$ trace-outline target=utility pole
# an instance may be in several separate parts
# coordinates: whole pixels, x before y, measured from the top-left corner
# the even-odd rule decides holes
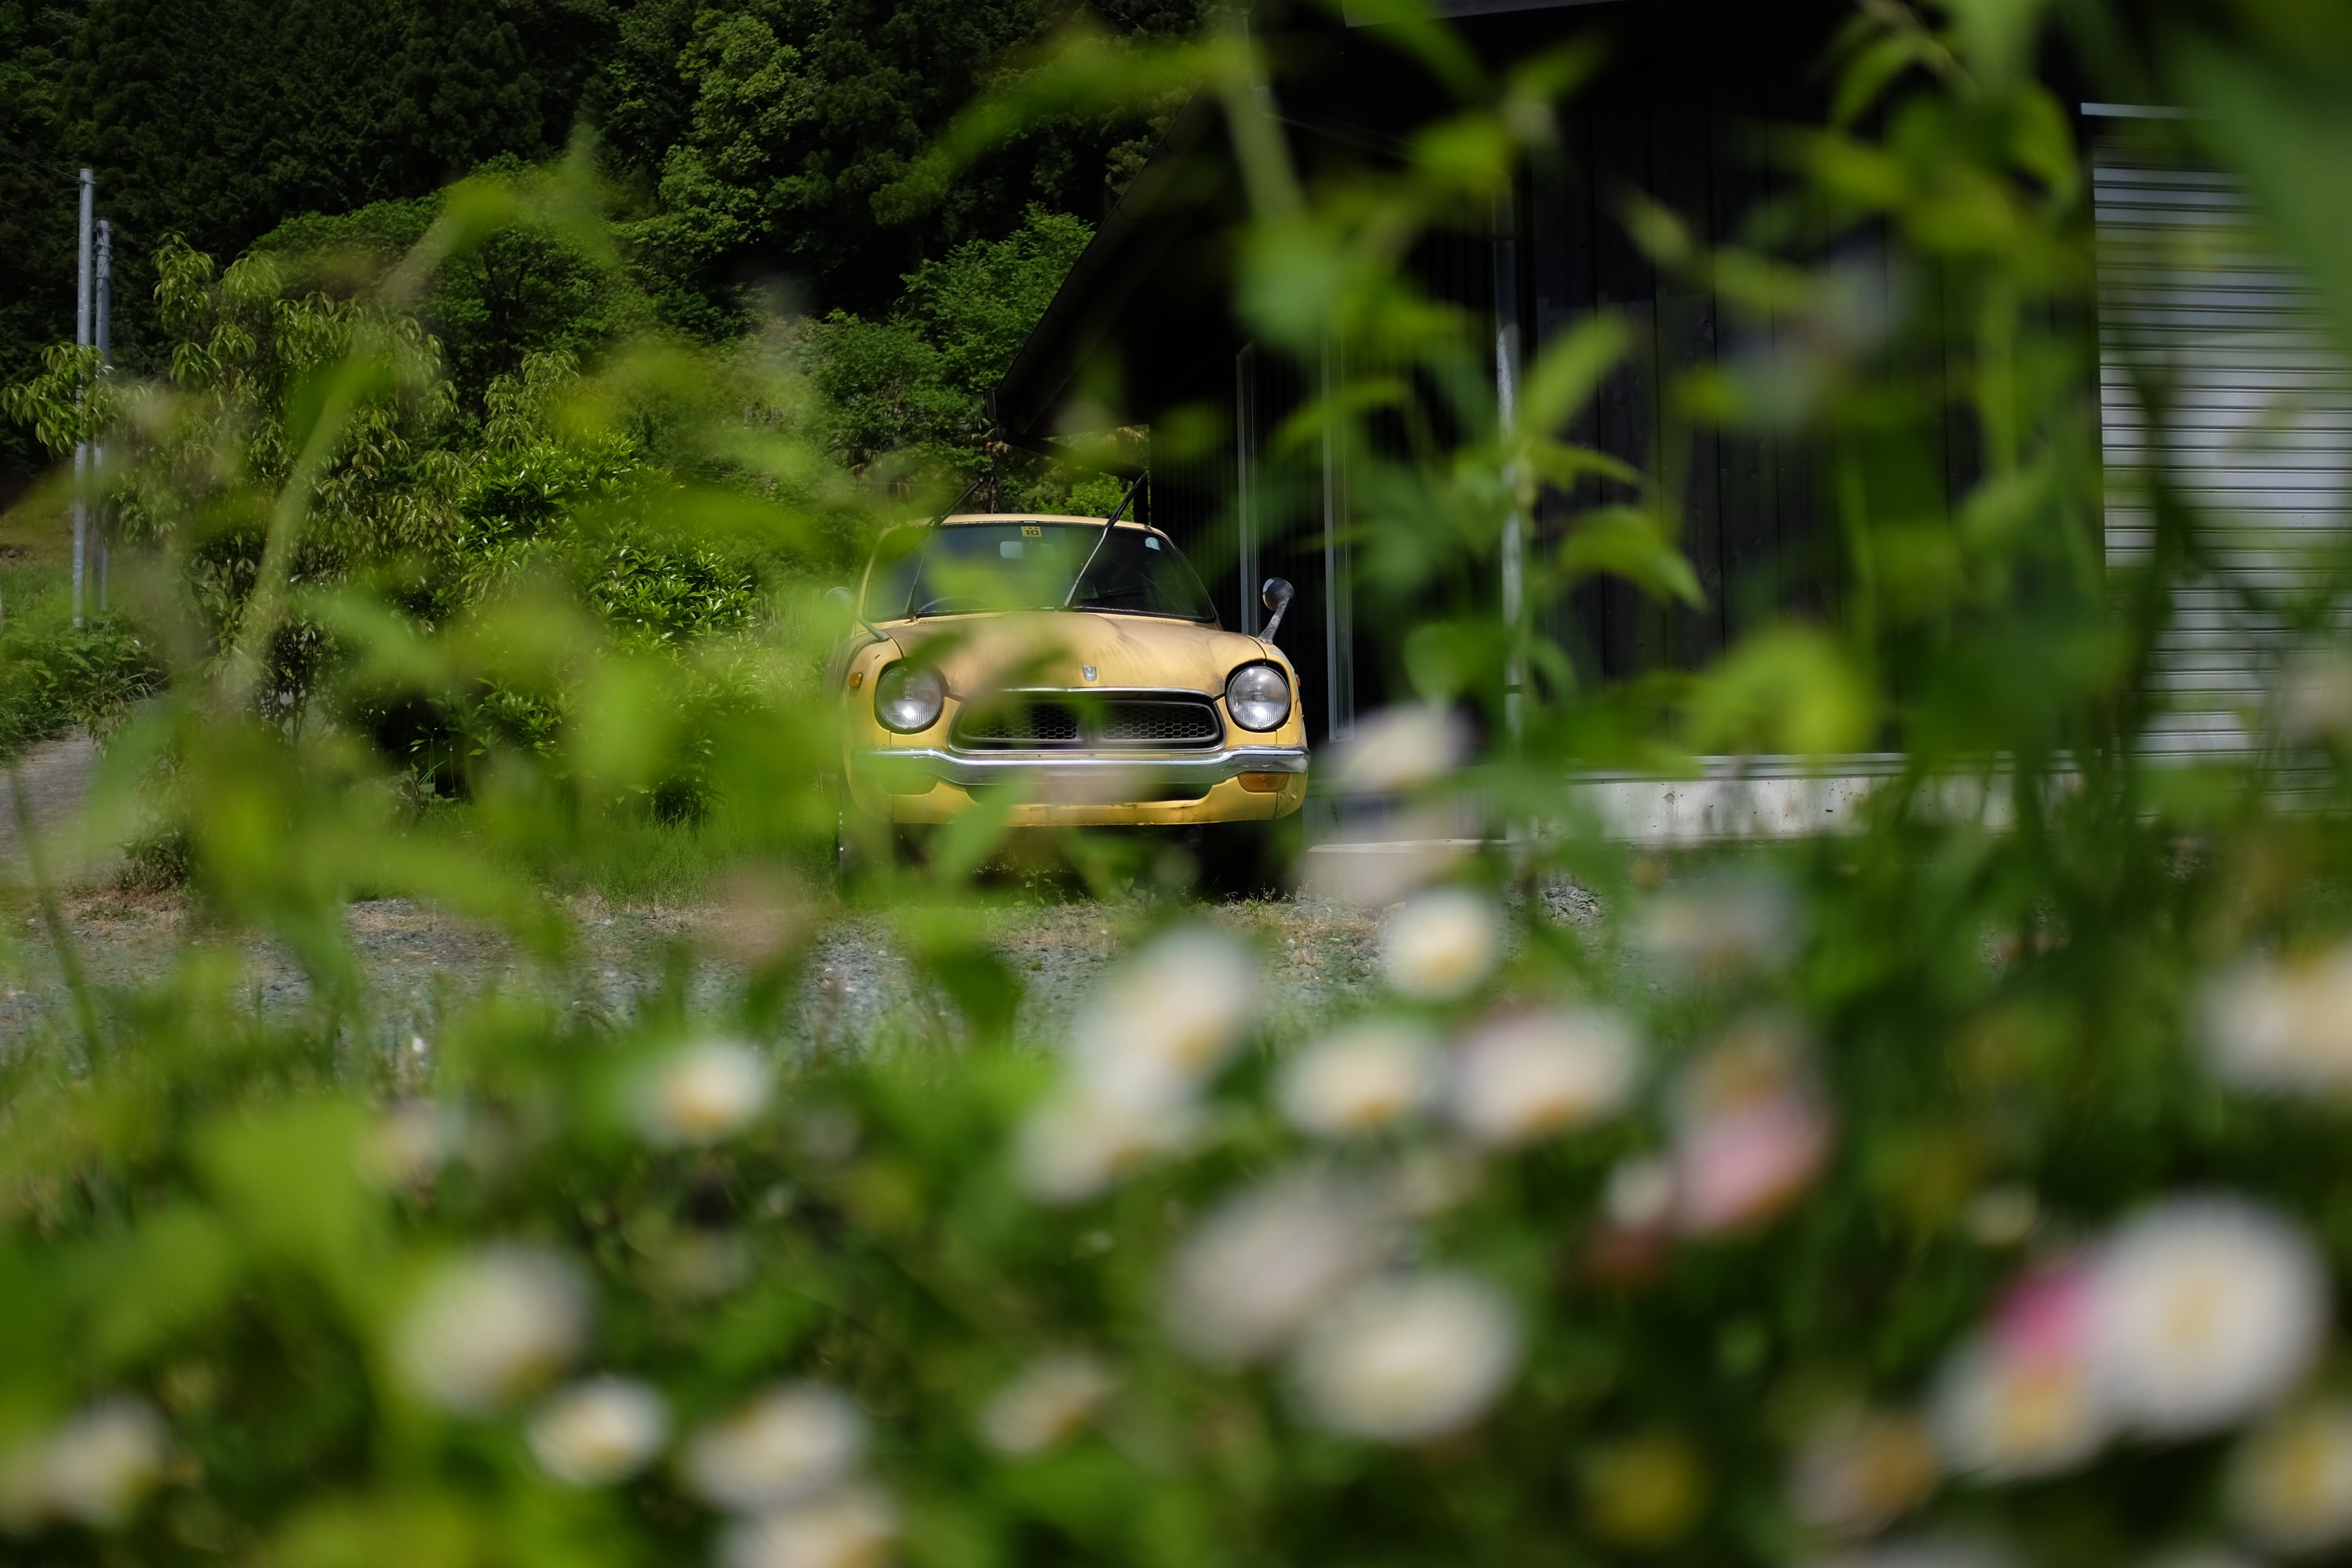
[[[1518,218],[1514,185],[1507,185],[1495,203],[1493,259],[1495,342],[1494,357],[1498,429],[1507,443],[1513,437],[1521,374],[1522,325],[1519,295]],[[1507,464],[1501,477],[1507,495],[1500,541],[1500,611],[1507,637],[1503,709],[1507,732],[1515,752],[1524,728],[1524,698],[1528,677],[1525,656],[1525,563],[1528,521],[1516,494],[1522,478],[1516,464]]]
[[[86,165],[79,170],[79,206],[77,291],[76,346],[86,349],[91,346],[93,304],[94,173]],[[89,444],[86,439],[76,443],[72,514],[71,614],[74,626],[83,625],[84,586],[88,521],[87,488],[89,466]]]
[[[1520,297],[1519,208],[1517,197],[1517,174],[1516,164],[1495,205],[1493,255],[1495,363],[1497,429],[1507,454],[1516,453],[1516,427],[1522,374],[1523,324]],[[1528,520],[1518,496],[1524,476],[1516,461],[1507,456],[1501,477],[1507,499],[1500,540],[1499,606],[1507,637],[1503,707],[1508,753],[1515,763],[1521,760],[1528,673],[1525,574]],[[1525,870],[1531,827],[1527,822],[1507,821],[1501,826],[1515,875]]]
[[[98,222],[95,271],[95,344],[98,353],[99,378],[103,381],[110,367],[110,311],[112,239],[110,222],[102,218]],[[100,504],[95,539],[97,590],[97,607],[101,614],[109,609],[109,570],[110,554],[103,501]],[[93,469],[102,479],[105,468],[103,445],[95,446]]]

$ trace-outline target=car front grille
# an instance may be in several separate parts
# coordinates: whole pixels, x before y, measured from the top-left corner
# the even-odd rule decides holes
[[[1213,703],[1199,697],[1101,697],[1075,692],[1071,700],[1016,695],[967,710],[959,714],[951,737],[953,744],[971,750],[1014,751],[1083,750],[1192,750],[1214,748],[1223,739],[1223,727]]]

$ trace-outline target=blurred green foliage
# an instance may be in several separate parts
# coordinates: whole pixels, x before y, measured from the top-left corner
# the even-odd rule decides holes
[[[1506,419],[1453,311],[1420,295],[1399,264],[1416,234],[1478,223],[1596,62],[1568,50],[1487,79],[1430,19],[1394,6],[1402,37],[1461,104],[1391,166],[1339,188],[1303,186],[1255,90],[1268,64],[1232,33],[1130,58],[1046,57],[948,134],[925,173],[950,175],[1006,128],[1193,81],[1222,99],[1251,191],[1237,300],[1267,353],[1315,354],[1336,326],[1366,367],[1292,420],[1277,445],[1349,448],[1364,616],[1393,627],[1421,700],[1476,713],[1496,742],[1458,768],[1441,722],[1381,764],[1400,795],[1546,829],[1414,866],[1377,910],[1379,981],[1299,1037],[1276,1031],[1230,918],[1145,896],[1103,915],[1130,959],[1061,1042],[1019,1038],[983,815],[950,853],[835,898],[806,875],[832,847],[837,713],[817,671],[840,626],[820,601],[880,522],[929,499],[872,483],[880,454],[949,442],[1078,230],[1051,216],[922,264],[898,316],[688,345],[628,314],[457,378],[428,314],[521,254],[579,299],[622,299],[632,259],[583,163],[469,182],[413,213],[387,278],[339,289],[268,247],[219,269],[185,245],[160,255],[172,373],[100,384],[66,355],[13,400],[54,445],[94,421],[126,536],[118,596],[168,676],[116,728],[94,813],[137,812],[185,847],[194,933],[173,969],[121,994],[73,986],[71,1016],[0,1046],[0,1531],[43,1562],[793,1564],[1616,1563],[2135,1563],[2225,1540],[2290,1556],[2352,1540],[2352,1474],[2333,1300],[2352,1270],[2345,1166],[2348,700],[2247,711],[2252,753],[2159,769],[2139,756],[2148,648],[2215,516],[2158,482],[2154,563],[2109,573],[2093,547],[2102,497],[2084,334],[2092,240],[2067,118],[2025,66],[2046,30],[2133,85],[2081,7],[1972,1],[1933,15],[1874,5],[1841,42],[1839,114],[1802,134],[1782,233],[1707,253],[1663,209],[1622,215],[1656,265],[1799,326],[1811,395],[1792,414],[1732,375],[1669,390],[1695,420],[1801,419],[1827,452],[1851,610],[1765,627],[1704,668],[1588,691],[1563,651],[1475,595],[1540,486],[1601,474],[1631,492],[1572,518],[1533,576],[1538,599],[1600,574],[1689,603],[1672,482],[1564,437],[1627,341],[1605,320],[1549,345]],[[1827,755],[1894,735],[1904,755],[1844,835],[1671,862],[1601,837],[1567,783],[1581,768],[1688,772],[1717,746]],[[2289,247],[2322,277],[2343,267],[2305,172],[2347,155],[2311,80],[2351,80],[2333,11],[2273,0],[2167,45]],[[695,810],[717,817],[742,873],[730,967],[686,944],[631,1014],[590,1008],[568,879]],[[360,893],[422,896],[509,931],[530,973],[412,1020],[379,1016],[352,961],[346,909]],[[887,942],[908,974],[891,1047],[827,1056],[803,1015],[838,941]],[[696,125],[717,163],[760,141],[780,28],[709,18],[694,68],[740,83]],[[1858,350],[1832,241],[1864,231],[1941,282]],[[1945,517],[1922,409],[1952,398],[1982,429],[1983,475]],[[234,935],[281,943],[310,983],[298,1009],[252,1006]],[[2283,619],[2332,631],[2340,573],[2278,590]],[[463,832],[402,785],[417,775],[469,795]],[[1599,898],[1594,926],[1550,914],[1567,881]],[[1139,867],[1081,842],[1106,889]],[[1511,669],[1535,669],[1516,723],[1501,700]]]

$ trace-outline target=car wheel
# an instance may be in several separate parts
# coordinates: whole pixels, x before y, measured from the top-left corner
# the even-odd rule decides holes
[[[834,870],[836,887],[845,891],[853,889],[877,871],[887,869],[895,860],[898,834],[894,830],[873,831],[870,826],[862,832],[853,826],[846,789],[835,784],[835,841],[834,850]]]
[[[837,810],[835,863],[836,887],[846,892],[902,868],[921,868],[928,859],[928,840],[922,829],[905,826],[866,824],[862,831],[853,826],[846,807]]]

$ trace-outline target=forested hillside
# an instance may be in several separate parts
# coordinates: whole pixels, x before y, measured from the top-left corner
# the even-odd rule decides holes
[[[940,419],[968,421],[970,384],[1068,260],[1172,106],[1141,102],[1122,121],[1041,124],[931,201],[892,199],[912,160],[973,94],[1022,70],[1033,47],[1077,26],[1161,35],[1194,25],[1198,0],[0,0],[0,385],[26,378],[42,347],[72,334],[73,167],[92,164],[117,235],[116,357],[135,368],[160,369],[152,253],[173,233],[225,263],[257,242],[398,247],[422,230],[436,190],[487,163],[541,162],[586,136],[614,192],[615,229],[631,274],[626,301],[567,294],[545,270],[503,293],[491,252],[478,259],[480,277],[443,282],[437,307],[459,389],[478,389],[531,349],[590,347],[599,332],[653,323],[704,339],[734,331],[750,302],[772,289],[828,325],[828,344],[861,367],[840,437],[852,452],[935,439]],[[26,429],[0,430],[0,495],[41,460]],[[990,307],[992,279],[1020,293]],[[940,303],[961,289],[951,322]]]

